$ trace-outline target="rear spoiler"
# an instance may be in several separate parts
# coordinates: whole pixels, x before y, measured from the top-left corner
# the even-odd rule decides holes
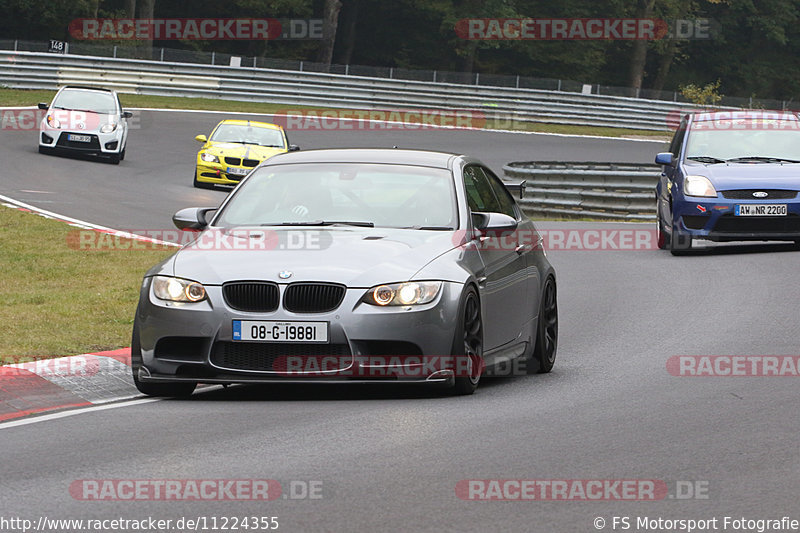
[[[504,182],[505,187],[513,194],[514,192],[518,192],[519,199],[523,198],[526,186],[526,180],[516,183],[512,183]]]

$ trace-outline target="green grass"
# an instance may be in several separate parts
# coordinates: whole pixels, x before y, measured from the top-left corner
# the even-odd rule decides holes
[[[157,96],[129,94],[120,94],[120,99],[124,107],[209,110],[234,113],[239,112],[270,114],[291,110],[298,111],[320,111],[333,109],[327,108],[253,102],[245,102],[217,99]],[[483,127],[490,129],[496,128],[535,132],[614,137],[625,137],[634,136],[668,140],[669,136],[668,132],[604,127],[595,127],[542,123],[514,122],[509,125],[508,121],[488,119]],[[32,106],[38,103],[52,101],[55,91],[7,89],[0,89],[0,106]],[[480,111],[490,115],[491,109]]]
[[[94,352],[129,346],[133,318],[143,275],[150,267],[171,254],[171,250],[116,250],[94,251],[78,250],[68,244],[68,239],[76,237],[79,230],[62,222],[48,219],[29,213],[0,206],[0,285],[0,360],[17,362],[20,357],[42,358]]]

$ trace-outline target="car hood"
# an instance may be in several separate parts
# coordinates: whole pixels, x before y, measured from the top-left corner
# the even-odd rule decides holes
[[[701,165],[686,165],[685,169],[687,174],[703,175],[707,177],[718,191],[722,190],[764,188],[769,189],[791,189],[800,190],[800,164],[748,163],[731,163],[729,164]]]
[[[284,148],[265,147],[257,145],[247,145],[238,143],[209,142],[204,145],[203,150],[214,155],[240,158],[247,159],[256,159],[262,161],[280,153],[284,153],[288,150]]]
[[[46,124],[46,117],[51,114],[63,124],[58,130],[80,133],[100,133],[101,127],[109,123],[117,123],[119,127],[124,122],[114,113],[109,114],[103,113],[97,113],[89,111],[80,111],[64,109],[51,109],[42,116],[42,122]]]
[[[261,280],[285,283],[301,281],[325,281],[344,284],[349,287],[368,288],[378,284],[410,280],[426,264],[455,247],[457,232],[371,228],[240,228],[225,230],[214,228],[200,233],[197,239],[177,252],[173,263],[174,275],[209,285],[216,285],[235,280]],[[278,276],[282,272],[292,272],[291,278],[282,279]]]

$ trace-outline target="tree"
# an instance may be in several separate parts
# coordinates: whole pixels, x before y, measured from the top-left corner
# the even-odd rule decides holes
[[[640,38],[634,41],[629,73],[628,86],[637,90],[641,88],[643,80],[647,54],[648,41],[644,39]],[[639,0],[637,6],[635,18],[640,19],[651,19],[655,4],[655,0]]]
[[[329,66],[332,60],[338,25],[338,19],[342,4],[340,0],[325,0],[323,15],[323,38],[320,44],[317,60]]]

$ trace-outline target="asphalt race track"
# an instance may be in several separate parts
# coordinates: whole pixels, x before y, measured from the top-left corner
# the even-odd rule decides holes
[[[680,258],[660,251],[554,251],[548,254],[558,273],[560,334],[557,364],[552,374],[483,380],[474,397],[448,397],[417,388],[292,386],[213,388],[185,400],[156,401],[0,429],[4,455],[0,472],[3,515],[27,518],[153,518],[278,516],[281,531],[509,531],[570,533],[595,531],[598,516],[611,531],[614,517],[630,517],[633,532],[637,517],[698,520],[727,517],[761,519],[799,516],[800,458],[797,380],[790,377],[676,377],[667,371],[667,360],[676,355],[797,355],[798,253],[786,244],[714,247],[710,252]],[[171,213],[184,206],[217,204],[226,193],[192,189],[190,178],[198,133],[207,133],[223,115],[145,112],[142,131],[132,131],[127,158],[120,166],[37,154],[35,133],[0,132],[0,193],[54,212],[117,228],[169,228]],[[292,132],[291,141],[306,148],[332,146],[392,146],[461,151],[479,156],[498,172],[505,161],[532,159],[651,161],[661,143],[461,131],[351,132]],[[322,483],[321,499],[279,498],[273,502],[81,501],[70,496],[70,483],[85,479],[255,479],[278,479],[287,494],[290,482],[317,481]],[[455,492],[458,481],[471,479],[602,480],[664,480],[670,492],[658,501],[462,501]],[[700,488],[700,498],[680,498],[676,485]],[[596,228],[602,225],[586,222],[568,227]]]
[[[0,184],[4,195],[61,214],[120,229],[173,229],[170,216],[182,207],[218,204],[227,193],[192,188],[192,180],[195,157],[200,145],[194,138],[198,134],[209,134],[215,125],[224,118],[259,119],[257,115],[235,115],[218,113],[136,112],[130,131],[126,159],[119,167],[98,161],[39,155],[37,151],[37,131],[0,130],[0,157],[3,163]],[[288,132],[290,142],[304,148],[345,147],[393,147],[453,151],[478,156],[502,177],[502,165],[508,162],[539,159],[587,161],[620,159],[624,161],[651,162],[660,143],[627,142],[611,139],[584,139],[555,136],[440,129],[412,130],[395,125],[391,130],[304,130]]]

